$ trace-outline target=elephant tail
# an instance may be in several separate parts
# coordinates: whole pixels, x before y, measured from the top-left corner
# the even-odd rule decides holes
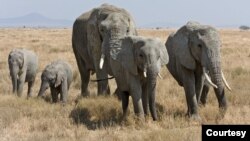
[[[90,81],[95,82],[105,81],[106,80],[116,78],[113,76],[111,77],[102,79],[92,80]]]

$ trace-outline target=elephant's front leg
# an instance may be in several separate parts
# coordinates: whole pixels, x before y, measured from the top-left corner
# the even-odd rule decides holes
[[[195,74],[195,85],[196,97],[198,104],[200,101],[200,99],[204,84],[204,76],[202,70],[202,68],[197,68]]]
[[[198,106],[196,96],[196,92],[195,79],[194,72],[191,70],[189,70],[185,68],[183,68],[182,71],[183,80],[183,84],[185,92],[187,102],[188,110],[188,114],[191,118],[196,120],[200,120],[200,118],[198,112]]]
[[[201,96],[200,101],[200,102],[204,107],[206,105],[208,93],[209,91],[209,86],[206,84],[204,84]]]
[[[143,84],[142,89],[142,98],[143,108],[145,116],[149,115],[148,114],[148,94],[147,85],[145,84]]]
[[[143,120],[144,118],[144,114],[142,102],[142,89],[141,85],[140,80],[135,77],[131,77],[133,78],[130,78],[130,93],[132,97],[134,109],[135,114],[141,119]]]
[[[31,97],[32,93],[33,86],[34,84],[34,80],[30,81],[28,83],[28,92],[27,96],[28,98]]]
[[[127,92],[119,92],[120,96],[121,96],[122,104],[123,114],[123,118],[126,118],[129,112],[128,110],[129,98],[129,93]]]
[[[108,84],[108,80],[104,80],[100,81],[97,83],[98,87],[98,95],[101,95],[110,94],[110,89]],[[107,75],[106,69],[103,68],[103,70],[97,70],[96,73],[97,80],[106,79],[108,78],[108,73]]]
[[[55,103],[58,101],[58,92],[56,88],[52,87],[50,87],[52,99],[52,102]]]
[[[24,71],[19,77],[19,78],[17,82],[17,95],[20,97],[21,96],[23,91],[23,87],[25,82],[26,73]]]
[[[67,80],[64,80],[60,86],[61,100],[63,103],[66,103],[68,94],[68,87]]]
[[[96,72],[96,76],[97,80],[105,79],[108,78],[108,75],[106,67],[107,65],[107,56],[104,61],[103,68],[100,68],[99,63],[100,65],[101,56],[102,52],[101,54],[101,47],[100,49],[101,45],[100,42],[93,43],[91,42],[92,45],[90,45],[92,49],[92,53],[93,57],[95,70]],[[100,81],[97,83],[98,87],[98,95],[110,94],[110,89],[108,84],[108,80],[102,80],[104,81]],[[96,38],[98,37],[94,37],[92,38]]]

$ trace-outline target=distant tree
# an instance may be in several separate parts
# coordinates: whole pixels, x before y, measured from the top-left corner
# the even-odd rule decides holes
[[[243,25],[239,27],[239,29],[244,30],[249,30],[250,28],[249,26],[248,26]]]
[[[162,28],[160,27],[156,27],[156,30],[160,30]]]

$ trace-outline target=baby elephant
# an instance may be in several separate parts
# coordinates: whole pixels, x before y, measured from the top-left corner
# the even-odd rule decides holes
[[[13,93],[17,93],[18,96],[21,96],[23,90],[23,86],[25,82],[28,82],[28,96],[29,98],[32,94],[32,89],[35,79],[38,67],[38,59],[37,55],[33,52],[25,49],[15,49],[11,51],[8,57],[8,61],[11,79],[12,79],[13,91]]]
[[[52,97],[52,101],[55,102],[57,102],[59,93],[60,93],[60,100],[64,103],[66,103],[67,99],[68,92],[70,85],[71,84],[73,75],[72,76],[72,71],[69,65],[61,60],[57,60],[46,66],[46,67],[42,73],[41,77],[41,81],[42,81],[38,96],[38,97],[42,97],[44,95],[45,91],[49,86],[50,88]]]

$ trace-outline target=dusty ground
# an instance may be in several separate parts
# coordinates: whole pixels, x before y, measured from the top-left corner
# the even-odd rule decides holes
[[[156,99],[157,103],[158,114],[161,119],[157,122],[153,122],[149,117],[144,124],[136,123],[133,114],[132,105],[130,104],[131,113],[127,122],[121,121],[121,104],[115,97],[96,97],[96,84],[90,82],[91,97],[79,100],[77,106],[75,102],[80,94],[80,82],[78,70],[71,46],[71,29],[6,29],[2,28],[0,31],[0,129],[0,137],[1,141],[8,140],[42,140],[110,140],[122,141],[125,140],[136,140],[140,141],[145,140],[164,140],[197,141],[201,140],[201,124],[250,124],[250,89],[249,85],[250,79],[250,32],[244,31],[225,29],[220,30],[223,45],[221,49],[222,61],[222,67],[226,77],[233,90],[232,92],[226,91],[227,98],[229,103],[229,109],[223,119],[218,118],[218,104],[213,91],[210,92],[207,106],[199,109],[202,121],[200,122],[189,121],[185,116],[187,108],[183,89],[179,87],[168,71],[164,68],[161,73],[164,78],[163,80],[158,80],[157,93]],[[36,98],[40,85],[40,76],[43,69],[48,63],[57,59],[62,59],[70,63],[74,72],[74,81],[69,92],[69,101],[67,105],[56,104]],[[34,88],[33,98],[26,100],[27,84],[25,87],[21,99],[11,94],[11,83],[8,70],[7,59],[9,52],[14,48],[25,48],[35,51],[39,57],[39,70]],[[164,43],[168,35],[175,29],[161,30],[156,30],[142,29],[138,31],[140,35],[151,37],[159,37]],[[116,86],[112,79],[111,86],[113,92]],[[47,95],[50,97],[48,90]],[[91,79],[95,79],[94,75]]]

